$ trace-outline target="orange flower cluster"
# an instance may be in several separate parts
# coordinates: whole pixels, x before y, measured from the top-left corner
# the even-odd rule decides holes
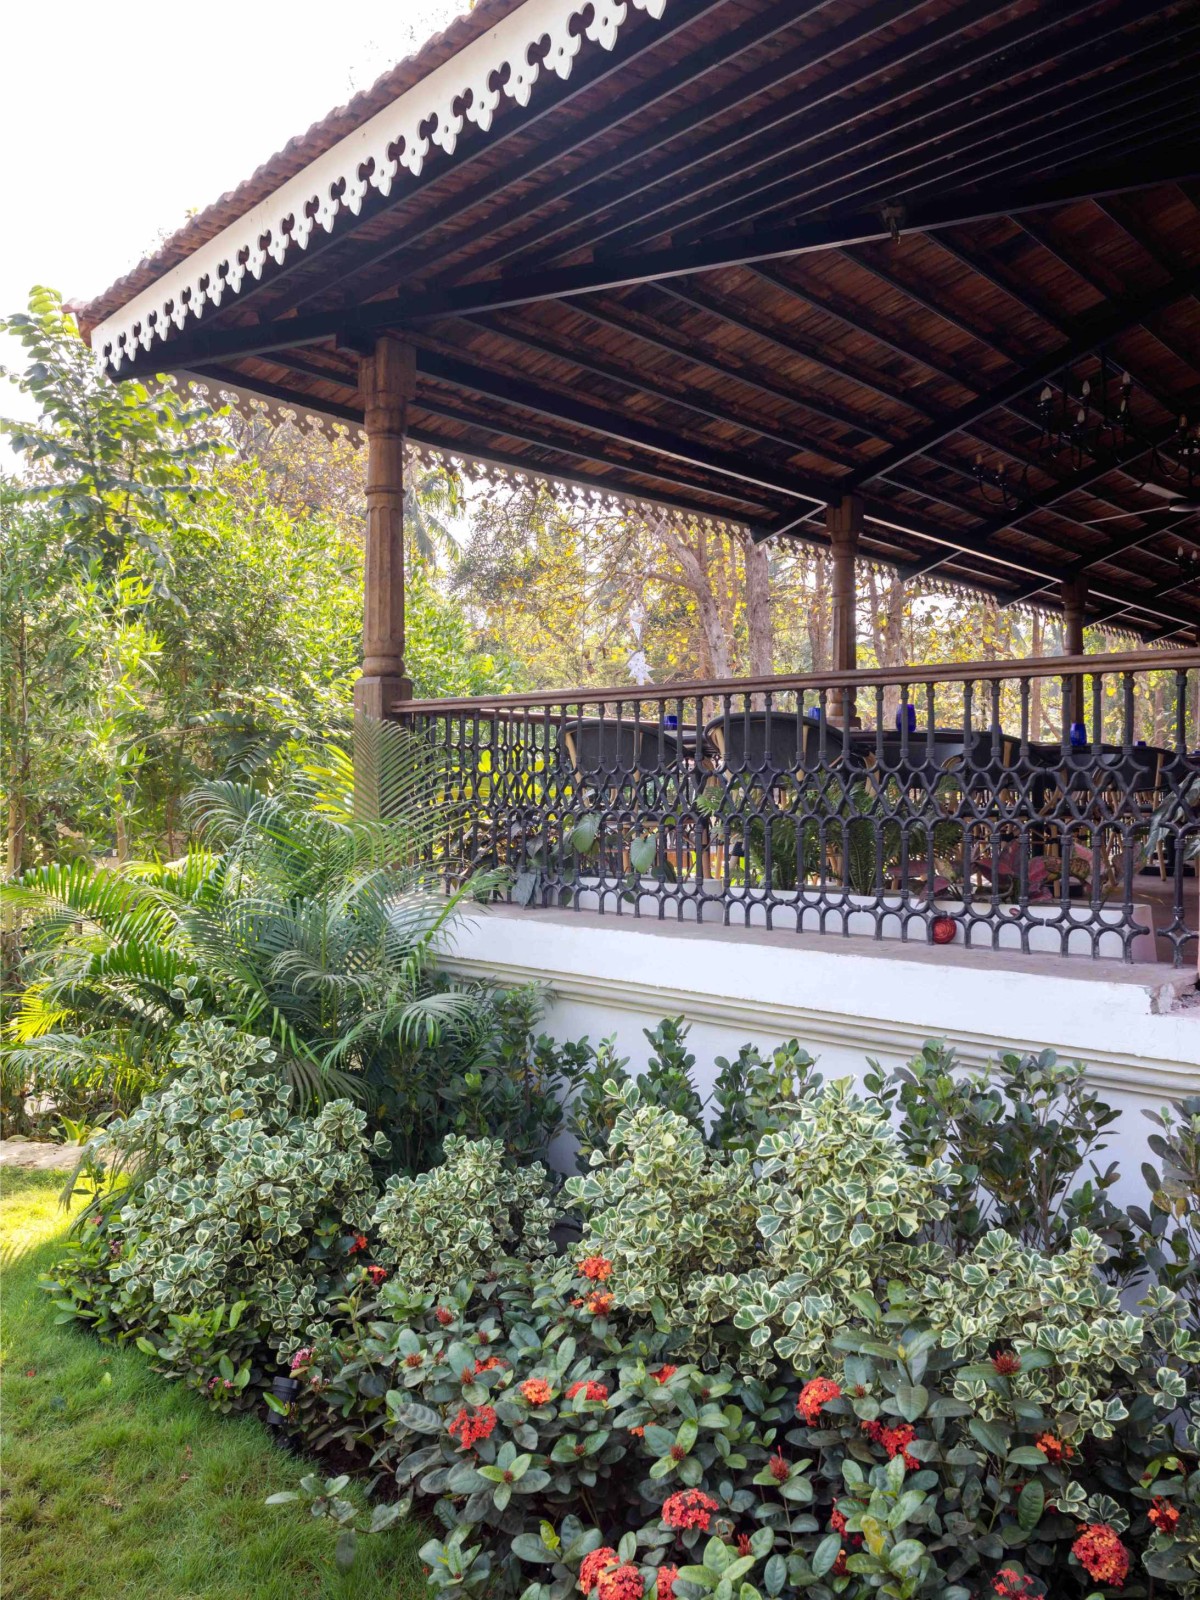
[[[600,1316],[606,1315],[612,1307],[614,1298],[611,1293],[603,1292],[594,1292],[587,1298],[586,1307],[589,1314]]]
[[[818,1422],[821,1409],[828,1402],[839,1397],[842,1392],[841,1387],[832,1379],[819,1377],[811,1380],[802,1387],[798,1398],[796,1408],[797,1415],[801,1416],[809,1426],[814,1426]]]
[[[1019,1574],[1014,1568],[1006,1567],[997,1573],[993,1586],[993,1593],[1003,1600],[1034,1600],[1045,1595],[1046,1591],[1041,1581],[1029,1575]]]
[[[1129,1573],[1130,1559],[1128,1551],[1110,1524],[1085,1525],[1072,1546],[1072,1552],[1094,1581],[1117,1587],[1122,1587]]]
[[[611,1275],[614,1266],[611,1261],[599,1255],[594,1255],[584,1258],[579,1265],[579,1272],[586,1278],[594,1282],[605,1282]]]
[[[596,1600],[642,1600],[644,1593],[644,1584],[638,1568],[631,1564],[623,1564],[608,1568],[600,1574],[596,1587]]]
[[[680,1530],[695,1528],[702,1532],[709,1532],[712,1514],[720,1508],[717,1501],[699,1489],[689,1489],[672,1494],[665,1502],[662,1509],[662,1520],[667,1527]]]
[[[419,1367],[423,1364],[423,1357],[421,1353],[414,1352],[405,1357],[405,1366],[412,1369]]]
[[[658,1570],[655,1594],[657,1600],[675,1600],[675,1583],[679,1575],[678,1567],[668,1564],[663,1564]]]
[[[580,1380],[569,1387],[566,1393],[566,1398],[571,1401],[582,1392],[586,1400],[598,1402],[606,1402],[609,1396],[609,1391],[606,1385],[596,1380]]]
[[[473,1413],[463,1406],[448,1427],[448,1434],[459,1439],[462,1450],[471,1449],[478,1440],[489,1437],[495,1428],[497,1418],[494,1409],[489,1406],[483,1406],[474,1409]]]
[[[644,1437],[645,1429],[643,1425],[636,1425],[630,1427],[628,1430],[631,1434],[639,1438]]]
[[[542,1378],[531,1378],[521,1383],[518,1387],[518,1391],[529,1405],[540,1406],[546,1404],[551,1400],[553,1391],[549,1382]]]
[[[367,1249],[368,1245],[368,1240],[365,1234],[359,1233],[355,1237],[353,1242],[349,1249],[349,1254],[353,1255]]]
[[[476,1359],[474,1366],[474,1372],[476,1376],[508,1365],[503,1358],[494,1355],[483,1359]]]
[[[847,1520],[844,1514],[837,1510],[836,1503],[830,1513],[829,1524],[830,1529],[840,1535],[845,1533],[847,1525]]]
[[[1147,1513],[1148,1520],[1160,1533],[1173,1533],[1180,1520],[1180,1512],[1177,1506],[1162,1498],[1156,1497]]]
[[[997,1374],[1003,1376],[1013,1376],[1021,1371],[1020,1358],[1012,1351],[999,1351],[992,1359],[992,1365]]]
[[[862,1431],[874,1442],[881,1445],[887,1452],[889,1459],[894,1459],[898,1454],[903,1454],[905,1466],[911,1470],[918,1470],[920,1462],[908,1452],[907,1446],[912,1443],[915,1437],[915,1429],[910,1423],[901,1423],[894,1427],[888,1427],[877,1420],[861,1422]]]
[[[581,1564],[579,1579],[579,1588],[586,1594],[590,1594],[596,1586],[602,1571],[609,1567],[619,1565],[619,1559],[615,1548],[602,1546],[585,1556]]]
[[[1035,1442],[1035,1447],[1046,1456],[1048,1462],[1056,1465],[1073,1458],[1075,1453],[1071,1445],[1050,1433],[1044,1433]]]
[[[661,1384],[666,1382],[676,1374],[678,1370],[677,1366],[669,1364],[664,1364],[650,1373],[651,1377]]]

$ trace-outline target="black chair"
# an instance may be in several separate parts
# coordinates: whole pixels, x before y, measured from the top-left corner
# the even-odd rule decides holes
[[[840,729],[811,717],[781,711],[749,710],[731,712],[711,719],[704,728],[704,748],[727,777],[744,776],[771,790],[779,787],[779,780],[841,766],[852,756],[846,736]]]
[[[605,718],[576,718],[561,724],[561,746],[565,753],[568,766],[577,783],[585,787],[618,792],[627,788],[639,788],[646,778],[684,777],[690,773],[691,759],[679,731],[652,724]]]

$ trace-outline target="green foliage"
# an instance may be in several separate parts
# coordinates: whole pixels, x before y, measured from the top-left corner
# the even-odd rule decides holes
[[[1100,1233],[1114,1254],[1113,1271],[1131,1270],[1120,1254],[1128,1250],[1129,1225],[1106,1198],[1118,1175],[1114,1164],[1102,1172],[1092,1158],[1105,1150],[1104,1132],[1119,1115],[1089,1086],[1084,1065],[1059,1061],[1053,1050],[1034,1055],[1003,1054],[981,1072],[963,1075],[957,1069],[953,1053],[940,1044],[928,1044],[921,1055],[886,1080],[876,1066],[866,1080],[867,1088],[900,1112],[899,1134],[913,1159],[945,1158],[957,1179],[950,1194],[949,1224],[940,1233],[954,1248],[962,1248],[995,1225],[1043,1251],[1057,1250],[1079,1225]],[[1088,1164],[1091,1176],[1079,1182]]]
[[[1148,1208],[1131,1208],[1130,1216],[1141,1231],[1141,1242],[1150,1271],[1189,1305],[1192,1328],[1200,1335],[1200,1096],[1191,1096],[1158,1112],[1143,1112],[1160,1130],[1149,1137],[1150,1148],[1162,1164],[1159,1170],[1147,1163],[1142,1172],[1151,1196]]]
[[[1001,1114],[968,1125],[976,1144],[957,1146],[939,1119],[950,1093],[934,1071],[947,1063],[933,1047],[877,1095],[821,1083],[796,1047],[784,1047],[768,1064],[748,1048],[722,1067],[722,1137],[706,1136],[685,1114],[647,1101],[633,1080],[603,1086],[603,1108],[620,1107],[567,1196],[582,1215],[574,1266],[550,1255],[555,1209],[545,1172],[509,1166],[502,1142],[449,1136],[438,1168],[415,1179],[393,1179],[362,1228],[340,1189],[327,1207],[340,1221],[305,1220],[304,1257],[286,1223],[301,1197],[272,1169],[284,1197],[256,1207],[235,1182],[163,1187],[167,1167],[245,1159],[247,1179],[283,1148],[294,1121],[253,1075],[254,1101],[208,1108],[198,1097],[178,1128],[161,1108],[129,1122],[146,1128],[130,1146],[125,1188],[84,1229],[55,1287],[63,1316],[83,1315],[107,1336],[142,1338],[159,1369],[202,1387],[215,1407],[239,1408],[289,1352],[299,1397],[272,1401],[291,1435],[395,1481],[372,1515],[358,1512],[339,1479],[310,1478],[297,1495],[338,1528],[342,1563],[395,1503],[428,1514],[437,1531],[422,1549],[432,1587],[449,1600],[564,1600],[578,1587],[597,1600],[674,1593],[678,1600],[806,1594],[813,1600],[1200,1593],[1199,1347],[1188,1301],[1165,1281],[1135,1304],[1104,1278],[1110,1245],[1085,1229],[1051,1228],[1047,1251],[1026,1235],[1040,1196],[1054,1191],[1076,1139],[1089,1148],[1108,1108],[1072,1097],[1063,1151],[1039,1131],[1028,1164],[1033,1213],[1014,1201],[1005,1226],[980,1231],[956,1205],[969,1151],[990,1171],[984,1128],[1031,1139]],[[692,1067],[678,1025],[650,1036],[662,1047],[651,1089],[678,1098]],[[308,1192],[325,1193],[339,1153],[288,1149]],[[1160,1155],[1176,1177],[1190,1159],[1187,1121],[1166,1118]],[[235,1240],[219,1283],[175,1264]],[[513,1007],[512,1051],[524,1063],[535,1016],[532,1007]],[[1051,1095],[1054,1063],[1024,1064],[1024,1081]],[[158,1216],[135,1211],[143,1190],[168,1203]],[[571,1055],[565,1070],[591,1071],[592,1053]],[[890,1119],[902,1089],[909,1092],[900,1129]],[[169,1108],[187,1075],[151,1103]],[[164,1316],[163,1296],[190,1295]],[[1055,1120],[1035,1103],[1032,1127]]]
[[[384,824],[356,818],[347,795],[329,784],[329,770],[298,771],[289,790],[273,794],[230,781],[202,786],[192,801],[197,827],[209,847],[173,864],[110,869],[85,861],[37,869],[2,889],[4,903],[34,919],[24,991],[15,1026],[18,1040],[41,1055],[86,1036],[96,1048],[135,1059],[164,1050],[190,1005],[270,1041],[280,1052],[283,1069],[307,1096],[362,1087],[397,1128],[403,1161],[417,1165],[426,1149],[420,1118],[431,1064],[423,1055],[445,1035],[477,1025],[485,1007],[477,993],[446,983],[436,972],[436,956],[474,886],[447,897],[439,892],[424,861],[444,830],[439,773],[425,749],[394,728],[379,736],[394,813]]]
[[[711,1274],[742,1272],[756,1257],[755,1175],[747,1152],[738,1149],[730,1154],[710,1149],[700,1130],[676,1112],[640,1103],[632,1086],[626,1090],[626,1108],[617,1116],[605,1150],[593,1152],[590,1173],[567,1180],[565,1191],[584,1216],[583,1252],[607,1257],[613,1263],[612,1291],[633,1314],[652,1318],[662,1330],[672,1330],[689,1353],[711,1342],[711,1331],[703,1325],[724,1317],[710,1317],[702,1303],[702,1286]]]
[[[67,552],[85,566],[96,557],[108,571],[117,569],[133,546],[146,551],[164,582],[170,575],[170,559],[163,536],[198,495],[197,471],[219,450],[208,409],[191,404],[169,384],[152,393],[138,382],[110,383],[101,375],[89,348],[82,342],[56,291],[37,287],[30,293],[29,310],[0,320],[0,329],[14,336],[24,348],[29,364],[14,382],[37,403],[41,417],[34,425],[6,421],[0,424],[15,451],[26,458],[36,475],[28,497],[49,507],[65,533]]]
[[[347,1268],[349,1235],[367,1227],[377,1193],[370,1159],[387,1153],[381,1134],[365,1139],[365,1114],[345,1101],[329,1101],[314,1119],[293,1115],[290,1092],[270,1069],[274,1057],[263,1043],[213,1022],[182,1025],[172,1053],[172,1080],[129,1117],[114,1123],[91,1142],[94,1153],[136,1174],[136,1181],[85,1230],[111,1257],[102,1315],[146,1342],[173,1373],[239,1390],[249,1382],[253,1349],[265,1342],[283,1356],[320,1316]],[[60,1281],[60,1292],[70,1295],[72,1275],[87,1280],[88,1260]],[[156,1347],[147,1335],[162,1335],[166,1344]]]
[[[416,1294],[446,1292],[460,1278],[474,1276],[492,1262],[509,1255],[534,1260],[551,1252],[550,1231],[557,1217],[547,1171],[539,1164],[517,1168],[506,1167],[502,1140],[469,1141],[450,1134],[444,1140],[444,1159],[436,1168],[413,1176],[392,1175],[371,1219],[371,1230],[380,1240],[380,1257],[394,1265],[397,1278]]]

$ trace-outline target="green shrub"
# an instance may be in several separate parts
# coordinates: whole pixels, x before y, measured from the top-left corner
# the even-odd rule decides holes
[[[532,1260],[549,1254],[552,1248],[550,1231],[558,1217],[548,1173],[540,1164],[515,1169],[506,1165],[501,1140],[466,1141],[450,1134],[444,1141],[444,1160],[440,1166],[412,1177],[399,1174],[390,1178],[369,1222],[378,1239],[380,1259],[393,1265],[397,1279],[414,1293],[438,1292],[510,1255]]]
[[[111,1259],[105,1316],[121,1329],[142,1336],[168,1328],[184,1333],[171,1319],[209,1313],[242,1300],[249,1307],[256,1336],[281,1359],[302,1342],[341,1285],[356,1235],[368,1227],[377,1194],[370,1158],[387,1152],[382,1135],[366,1140],[364,1112],[345,1101],[331,1101],[313,1119],[292,1114],[290,1090],[272,1073],[273,1053],[263,1042],[211,1021],[180,1026],[170,1060],[175,1075],[167,1086],[92,1142],[98,1157],[119,1163],[136,1178],[101,1209],[100,1235]],[[94,1263],[81,1261],[77,1266],[94,1288]],[[69,1267],[59,1280],[66,1291],[72,1274]]]
[[[694,1353],[713,1342],[701,1288],[710,1274],[744,1272],[754,1260],[757,1247],[754,1170],[744,1150],[727,1154],[713,1150],[695,1125],[673,1111],[640,1104],[635,1086],[626,1086],[626,1107],[615,1120],[606,1151],[593,1152],[591,1172],[568,1180],[564,1190],[584,1216],[583,1255],[600,1255],[612,1261],[611,1291],[632,1315],[652,1318],[660,1328],[672,1330],[683,1350]]]

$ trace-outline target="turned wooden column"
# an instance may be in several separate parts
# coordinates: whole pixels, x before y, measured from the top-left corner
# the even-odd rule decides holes
[[[862,528],[863,502],[858,495],[846,495],[827,506],[826,523],[832,550],[832,666],[835,671],[855,671],[857,667],[856,622],[856,560]],[[850,720],[857,724],[856,699],[852,694],[850,701]]]
[[[412,698],[412,686],[404,667],[405,630],[403,510],[404,498],[404,449],[407,409],[415,391],[415,356],[412,348],[393,335],[382,335],[370,351],[359,356],[359,384],[368,449],[366,500],[367,510],[364,557],[364,660],[354,692],[354,714],[382,719],[390,715],[395,702]]]
[[[1064,618],[1063,649],[1066,656],[1085,654],[1084,627],[1088,589],[1086,577],[1061,580],[1061,600]],[[1082,675],[1073,675],[1069,685],[1069,721],[1075,723],[1085,721],[1084,682]]]

